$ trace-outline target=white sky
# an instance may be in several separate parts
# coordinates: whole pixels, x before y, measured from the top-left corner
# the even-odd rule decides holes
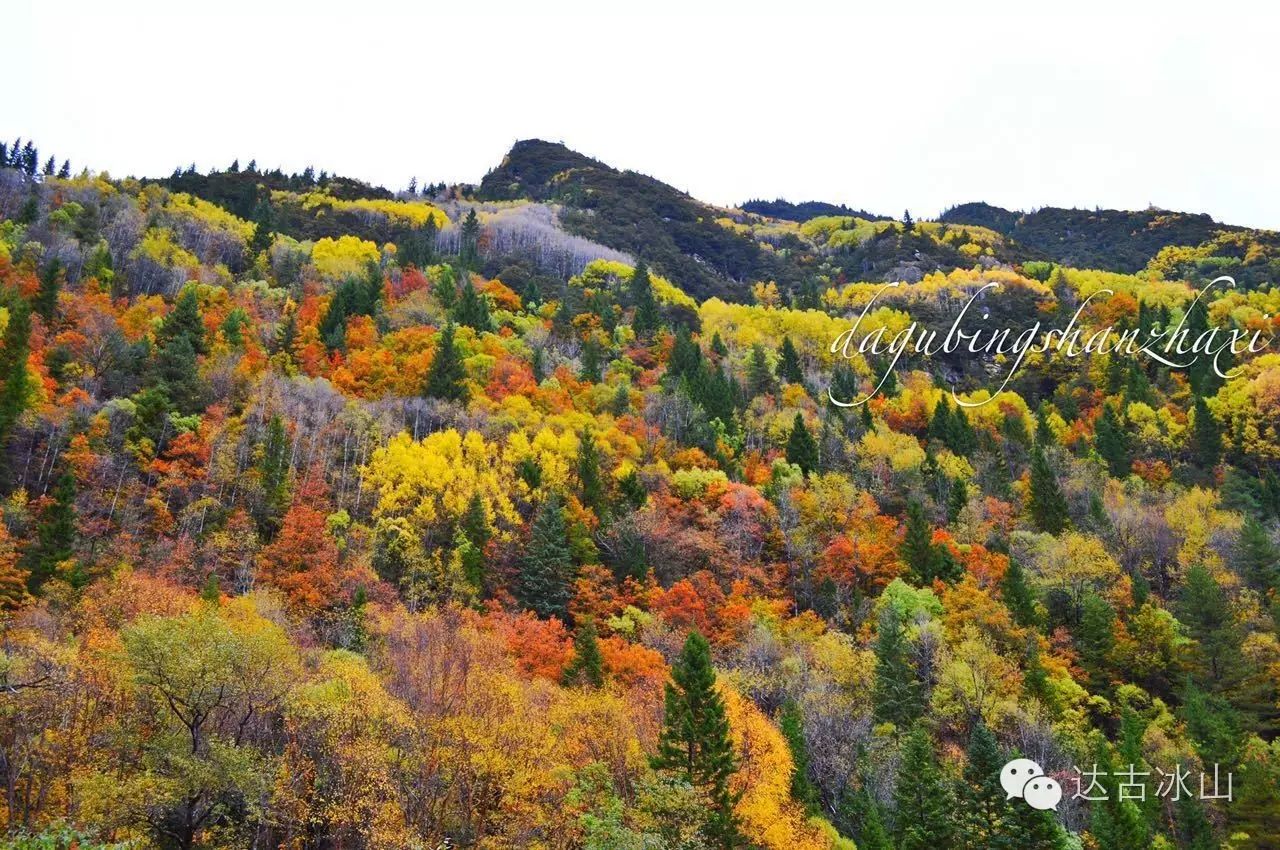
[[[605,3],[427,2],[64,2],[20,0],[4,13],[6,92],[0,111],[0,138],[33,137],[43,152],[116,174],[163,175],[193,160],[201,170],[239,160],[300,171],[306,164],[401,189],[414,174],[422,182],[477,182],[520,137],[555,140],[616,166],[646,172],[708,201],[725,204],[756,197],[827,200],[892,215],[934,216],[949,205],[977,199],[1022,210],[1040,206],[1160,207],[1209,213],[1221,221],[1280,229],[1280,13],[1257,5],[1152,3],[1142,14],[1121,14],[1122,3],[1053,3],[1054,12],[1034,12],[1032,3],[859,4],[643,2],[633,12],[607,11]]]

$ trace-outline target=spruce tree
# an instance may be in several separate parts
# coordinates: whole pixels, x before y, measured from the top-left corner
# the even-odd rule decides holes
[[[1221,429],[1217,419],[1209,408],[1203,397],[1196,397],[1192,415],[1191,448],[1196,463],[1205,468],[1215,467],[1221,459],[1223,446]]]
[[[603,661],[594,624],[589,620],[580,625],[575,631],[574,640],[574,657],[564,671],[564,684],[571,686],[581,686],[598,689],[604,685]]]
[[[31,328],[30,309],[25,300],[15,297],[9,301],[9,320],[4,332],[3,346],[0,350],[0,381],[4,382],[0,390],[0,483],[7,491],[13,483],[8,472],[8,449],[20,419],[28,404],[31,389],[27,366]]]
[[[1256,517],[1250,515],[1245,518],[1239,537],[1237,561],[1240,573],[1250,586],[1264,594],[1277,586],[1280,579],[1280,548],[1273,543],[1265,528]]]
[[[1232,612],[1230,601],[1225,591],[1209,571],[1201,565],[1193,565],[1186,570],[1180,601],[1176,613],[1190,635],[1197,643],[1197,656],[1204,679],[1212,686],[1222,688],[1237,678],[1240,671],[1240,650],[1243,636]]]
[[[594,338],[590,338],[583,344],[581,363],[578,376],[579,380],[590,383],[600,383],[603,379],[603,362],[600,345]]]
[[[905,736],[899,762],[910,767],[899,772],[897,787],[895,791],[895,824],[898,850],[935,850],[951,846],[958,836],[955,820],[956,808],[950,785],[938,764],[932,738],[924,728],[917,725]]]
[[[790,383],[803,384],[803,372],[797,351],[790,337],[784,335],[780,351],[778,374],[781,379]]]
[[[907,730],[922,714],[925,706],[922,688],[910,659],[910,649],[905,630],[896,611],[891,605],[886,605],[878,621],[874,650],[876,661],[872,696],[873,716],[877,722],[894,724],[899,730]]]
[[[666,684],[664,720],[657,753],[651,761],[654,769],[668,772],[702,792],[706,797],[710,810],[703,828],[704,836],[713,847],[729,850],[741,846],[742,841],[733,809],[736,800],[728,782],[738,766],[729,736],[729,726],[723,701],[715,688],[715,676],[708,643],[697,631],[692,631],[671,671],[672,681]]]
[[[793,426],[788,439],[786,450],[786,456],[787,462],[798,466],[806,474],[817,470],[819,463],[819,449],[816,441],[807,428],[801,413],[797,412],[793,422]]]
[[[757,342],[752,347],[747,364],[747,392],[749,399],[773,392],[776,386],[775,379],[763,346]]]
[[[464,383],[465,371],[461,358],[455,344],[455,326],[449,322],[441,332],[436,347],[436,352],[429,370],[424,393],[427,397],[450,401],[465,401],[468,395],[467,389]]]
[[[481,228],[474,206],[468,212],[461,225],[459,257],[461,265],[467,269],[474,268],[478,260],[479,237]]]
[[[1038,629],[1041,625],[1034,592],[1026,580],[1026,573],[1018,560],[1011,557],[1000,585],[1001,598],[1017,624],[1024,627]]]
[[[803,729],[803,717],[798,704],[793,700],[789,700],[784,703],[779,715],[778,722],[779,729],[788,743],[794,767],[791,782],[791,792],[793,799],[804,807],[807,812],[813,813],[818,810],[819,802],[818,791],[809,778],[809,761],[808,748]]]
[[[479,331],[488,331],[492,329],[492,320],[487,297],[479,292],[468,279],[470,274],[463,273],[464,279],[460,286],[460,295],[452,311],[452,317],[457,324],[465,325]]]
[[[1115,645],[1115,611],[1107,601],[1096,593],[1089,593],[1084,599],[1081,620],[1076,629],[1075,642],[1080,653],[1082,665],[1087,673],[1092,692],[1102,692],[1108,685],[1109,657]]]
[[[851,829],[855,837],[857,850],[894,850],[893,841],[885,824],[881,808],[868,789],[865,787],[846,796],[839,807],[839,816]]]
[[[263,495],[263,510],[260,523],[264,531],[271,532],[277,528],[279,519],[288,507],[288,475],[290,467],[288,440],[283,418],[275,413],[268,421],[262,445],[258,468]]]
[[[920,587],[932,584],[934,580],[953,581],[959,578],[962,570],[950,553],[942,545],[932,543],[933,528],[925,514],[923,506],[918,500],[913,499],[908,502],[904,536],[900,550],[902,559],[911,572],[911,580]]]
[[[643,339],[649,337],[658,329],[660,320],[657,303],[654,294],[651,279],[646,265],[642,259],[636,267],[631,277],[629,287],[631,300],[634,310],[631,324],[636,335]]]
[[[46,581],[55,576],[59,565],[73,556],[77,534],[75,504],[76,489],[75,480],[69,471],[64,471],[57,480],[52,495],[52,499],[42,510],[36,531],[36,542],[27,555],[25,566],[29,572],[28,587],[34,595]]]
[[[545,497],[539,506],[530,528],[530,538],[520,565],[518,597],[523,606],[535,612],[541,617],[565,617],[570,596],[573,565],[567,538],[567,529],[563,513],[563,503],[558,494],[552,493]]]
[[[1034,524],[1040,531],[1059,535],[1069,524],[1068,506],[1057,479],[1041,447],[1038,443],[1033,449],[1030,479],[1030,491],[1029,506]]]
[[[1123,478],[1129,474],[1131,463],[1129,439],[1119,418],[1111,404],[1103,404],[1102,412],[1095,426],[1095,446],[1099,454],[1104,460],[1112,477]]]
[[[577,474],[580,498],[584,506],[592,510],[600,520],[604,520],[606,512],[606,495],[600,467],[601,455],[599,448],[590,429],[586,428],[580,434],[577,464]]]
[[[1000,755],[995,736],[985,724],[979,720],[970,733],[960,797],[962,817],[961,843],[966,850],[1020,850],[1019,836],[1011,829],[1013,812],[1000,781],[1000,771],[1004,762]]]
[[[55,257],[44,267],[39,276],[39,286],[32,302],[33,309],[44,321],[48,325],[54,318],[58,304],[58,297],[63,279],[63,267],[61,261]]]
[[[703,367],[702,353],[687,327],[682,325],[677,329],[666,373],[668,381],[674,386],[681,378],[686,378],[692,383],[697,380]]]

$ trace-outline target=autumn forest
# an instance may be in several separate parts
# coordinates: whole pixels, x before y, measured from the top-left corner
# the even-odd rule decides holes
[[[313,168],[292,175],[253,161],[125,179],[19,139],[0,145],[0,845],[35,850],[166,848],[673,850],[1273,850],[1280,847],[1280,349],[1233,355],[1220,375],[1204,357],[1184,370],[1121,354],[1031,357],[1001,391],[1001,357],[836,357],[830,344],[876,296],[858,332],[946,326],[964,301],[993,281],[983,307],[1001,326],[1061,325],[1080,308],[1091,323],[1139,330],[1233,328],[1269,339],[1280,327],[1280,235],[1168,210],[1010,210],[969,202],[928,221],[822,203],[753,200],[725,209],[552,143],[523,140],[476,185],[447,185],[422,174],[391,190]],[[1030,758],[1063,788],[1055,809],[1006,794],[1001,767]],[[880,394],[858,407],[831,403],[867,393],[888,372]],[[1195,294],[1224,274],[1237,284]]]

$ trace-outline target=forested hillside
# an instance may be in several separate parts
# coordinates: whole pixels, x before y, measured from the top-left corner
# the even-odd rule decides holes
[[[81,169],[21,140],[0,147],[0,823],[6,846],[29,848],[462,848],[962,850],[1266,850],[1280,845],[1280,352],[1241,353],[1225,381],[1203,360],[1182,371],[1140,356],[1033,357],[993,399],[1007,364],[993,357],[903,358],[872,402],[848,409],[830,403],[871,391],[888,365],[875,357],[836,358],[830,346],[887,280],[902,280],[857,332],[944,329],[970,294],[998,281],[983,307],[994,325],[1062,327],[1088,297],[1085,320],[1125,328],[1236,328],[1270,338],[1280,326],[1275,235],[1177,214],[1012,213],[969,205],[933,222],[795,205],[722,209],[547,142],[522,142],[477,186],[413,185],[394,191],[312,170],[290,176],[252,162],[146,180]],[[1057,810],[1039,810],[1004,792],[1000,767],[1015,756],[1035,760],[1064,790]],[[1197,288],[1222,273],[1241,280],[1196,303]]]

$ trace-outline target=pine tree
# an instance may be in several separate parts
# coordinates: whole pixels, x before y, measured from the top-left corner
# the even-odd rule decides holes
[[[1280,582],[1280,548],[1275,545],[1264,527],[1253,515],[1247,515],[1240,533],[1237,561],[1240,573],[1253,588],[1263,593],[1277,587]]]
[[[747,393],[749,398],[754,398],[760,395],[771,393],[775,388],[775,379],[763,346],[757,342],[752,347],[747,364]]]
[[[634,308],[632,327],[638,338],[647,338],[658,329],[660,321],[657,303],[654,294],[651,279],[646,265],[641,259],[632,274],[629,286],[631,302]]]
[[[1057,442],[1049,421],[1050,409],[1048,402],[1042,402],[1037,409],[1036,416],[1035,443],[1042,447],[1049,447]]]
[[[742,842],[733,809],[736,799],[729,787],[729,781],[737,766],[729,735],[729,727],[723,701],[715,688],[715,676],[708,643],[698,632],[692,631],[671,671],[672,681],[666,684],[664,722],[652,766],[657,770],[667,771],[705,794],[711,810],[703,830],[711,846],[727,850],[741,846]]]
[[[858,791],[849,794],[840,802],[839,817],[850,826],[856,840],[857,850],[894,850],[893,841],[885,825],[881,808],[869,791],[865,786]]]
[[[594,624],[589,619],[576,629],[574,637],[574,657],[564,672],[564,683],[569,686],[583,686],[595,689],[601,688],[604,683],[603,659],[600,651]]]
[[[1016,623],[1024,627],[1038,629],[1040,625],[1040,617],[1034,592],[1026,580],[1025,570],[1017,559],[1011,557],[1000,585],[1001,598],[1013,617]]]
[[[270,533],[278,528],[278,520],[289,506],[288,477],[290,465],[288,449],[288,440],[283,418],[277,413],[269,418],[263,441],[258,467],[263,495],[263,510],[260,524],[263,531]]]
[[[169,343],[179,338],[186,338],[195,354],[202,355],[207,353],[205,342],[205,330],[195,286],[186,286],[176,301],[174,308],[164,320],[156,336],[158,345],[162,348]]]
[[[1196,397],[1194,404],[1192,418],[1192,428],[1190,442],[1195,462],[1205,468],[1215,467],[1221,459],[1223,446],[1221,428],[1218,421],[1209,408],[1203,397]]]
[[[220,603],[221,599],[221,594],[217,572],[210,572],[201,590],[200,597],[206,604],[216,605]]]
[[[793,700],[787,700],[780,711],[778,722],[779,730],[787,741],[792,757],[794,768],[791,781],[791,792],[793,799],[804,807],[808,812],[813,813],[818,810],[819,802],[818,791],[809,778],[809,761],[808,748],[803,729],[803,717],[798,704]]]
[[[1022,850],[1018,835],[1011,830],[1013,812],[1000,781],[1000,771],[1003,764],[995,737],[984,723],[978,721],[970,733],[960,798],[962,816],[961,829],[962,846],[968,850]]]
[[[460,286],[460,296],[452,311],[452,317],[456,323],[470,327],[478,331],[488,331],[492,329],[492,320],[487,297],[479,292],[471,282],[465,279],[470,276],[464,273],[464,279]]]
[[[935,440],[947,445],[953,430],[950,402],[945,392],[939,399],[935,407],[927,429],[927,435],[930,440]]]
[[[1202,674],[1210,685],[1224,687],[1239,675],[1242,635],[1233,615],[1227,594],[1207,568],[1193,564],[1185,573],[1180,603],[1177,609],[1178,619],[1186,626],[1188,634],[1197,641],[1197,655],[1202,668]]]
[[[793,426],[788,439],[786,450],[786,456],[787,462],[799,466],[802,471],[807,474],[818,469],[819,463],[819,449],[816,441],[806,426],[802,414],[797,412],[793,422]]]
[[[590,429],[586,428],[580,434],[577,464],[577,474],[580,498],[583,505],[593,511],[599,519],[604,520],[606,512],[606,495],[600,467],[601,456],[599,448]]]
[[[688,328],[682,325],[676,332],[666,374],[669,382],[673,385],[683,378],[688,379],[691,384],[698,379],[703,367],[702,351],[694,340]]]
[[[1082,665],[1089,676],[1091,690],[1101,693],[1108,685],[1107,672],[1109,668],[1109,657],[1115,645],[1115,612],[1109,603],[1096,593],[1089,593],[1084,599],[1080,625],[1076,628],[1075,642],[1081,656]]]
[[[790,383],[803,384],[803,372],[797,351],[790,337],[784,335],[780,351],[778,374],[781,379]]]
[[[249,246],[250,254],[255,257],[270,248],[274,237],[274,215],[269,196],[264,195],[258,202],[254,210],[253,217],[255,225],[254,234]]]
[[[603,362],[600,344],[592,337],[586,341],[583,346],[581,364],[578,376],[580,380],[590,383],[600,383],[603,379]]]
[[[69,471],[64,471],[59,477],[53,490],[52,499],[42,511],[36,531],[36,542],[27,555],[25,566],[29,572],[28,585],[31,592],[36,593],[46,581],[55,576],[60,564],[73,557],[77,537],[75,503],[76,489],[75,480]]]
[[[429,370],[424,393],[427,397],[450,401],[465,401],[469,395],[464,383],[465,370],[455,343],[455,326],[449,322],[441,332],[436,347],[436,352]]]
[[[1033,521],[1040,531],[1059,535],[1069,524],[1068,506],[1060,487],[1057,478],[1049,464],[1042,447],[1038,444],[1033,448],[1030,479],[1030,491],[1029,506]]]
[[[925,729],[916,725],[904,739],[900,757],[902,765],[910,765],[910,769],[900,771],[895,796],[895,819],[898,850],[936,850],[950,846],[957,839],[955,802],[950,787],[937,761],[932,738]]]
[[[714,332],[711,344],[711,349],[718,357],[723,358],[727,356],[729,352],[728,348],[721,337],[719,331]]]
[[[9,320],[4,332],[3,346],[0,350],[0,378],[3,382],[0,392],[0,482],[5,490],[9,490],[13,483],[8,472],[8,449],[20,419],[28,404],[30,393],[30,382],[27,365],[31,329],[30,308],[24,300],[15,297],[8,302]]]
[[[461,225],[459,257],[461,265],[467,269],[474,268],[478,260],[479,238],[481,228],[474,206],[468,212]]]
[[[900,730],[908,729],[923,713],[924,703],[922,688],[910,659],[907,637],[896,610],[891,605],[885,607],[879,618],[874,649],[876,661],[872,699],[873,715],[877,722],[892,723]]]
[[[933,528],[925,514],[923,506],[918,500],[913,499],[908,502],[904,536],[900,552],[903,561],[911,572],[912,581],[922,587],[932,584],[935,579],[953,581],[960,577],[961,567],[944,547],[933,542]]]
[[[1112,405],[1104,403],[1102,412],[1095,426],[1095,446],[1099,454],[1104,460],[1112,477],[1123,478],[1129,474],[1131,462],[1129,439]]]
[[[531,525],[529,542],[521,562],[518,598],[525,607],[534,611],[541,617],[565,617],[570,596],[573,563],[567,540],[567,529],[563,513],[563,504],[558,494],[552,493],[543,499]]]
[[[61,288],[63,276],[63,267],[61,261],[56,257],[51,259],[39,275],[39,287],[32,301],[32,306],[35,312],[40,315],[47,325],[52,321],[56,313],[58,304],[58,296]]]

